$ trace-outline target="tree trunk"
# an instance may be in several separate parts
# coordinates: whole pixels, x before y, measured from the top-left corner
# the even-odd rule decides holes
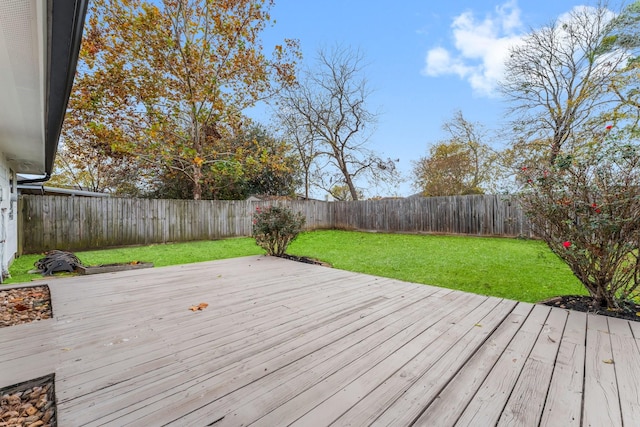
[[[197,165],[193,165],[193,183],[194,181],[193,190],[193,200],[201,200],[202,196],[202,182],[201,184],[202,172],[201,168]]]
[[[354,185],[351,177],[350,174],[345,171],[344,172],[345,180],[349,189],[353,201],[358,201],[358,196],[357,191]]]

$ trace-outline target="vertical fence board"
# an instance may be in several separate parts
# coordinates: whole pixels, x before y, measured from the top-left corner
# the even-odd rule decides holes
[[[305,229],[346,229],[391,232],[464,234],[483,236],[535,236],[526,217],[515,201],[495,195],[484,195],[372,200],[349,202],[300,201],[223,201],[161,200],[22,195],[20,201],[21,240],[24,253],[35,253],[53,249],[77,250],[104,247],[214,239],[237,236],[250,236],[252,226],[252,217],[257,207],[264,208],[274,204],[287,207],[304,215],[306,219]]]

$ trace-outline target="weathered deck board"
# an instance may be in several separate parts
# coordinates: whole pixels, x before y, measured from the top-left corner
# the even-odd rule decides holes
[[[552,309],[526,361],[515,386],[499,419],[498,426],[506,426],[531,424],[537,425],[541,417],[553,369],[567,317],[567,311],[559,309]]]
[[[386,425],[390,426],[509,425],[631,425],[640,417],[640,339],[637,323],[537,306],[266,257],[249,257],[197,264],[72,278],[46,280],[51,290],[55,319],[0,330],[0,387],[55,372],[59,426],[217,425]],[[187,308],[203,301],[210,306],[195,314]]]
[[[613,355],[607,318],[588,314],[587,323],[585,365],[583,425],[592,426],[613,426],[622,425],[622,419],[619,398],[619,391],[617,385]]]
[[[275,372],[275,381],[266,377],[235,390],[231,393],[207,406],[203,416],[226,417],[220,425],[233,425],[258,419],[262,415],[272,410],[331,375],[339,368],[348,365],[363,356],[373,348],[383,345],[394,336],[412,325],[420,322],[424,316],[424,310],[429,307],[430,302],[420,300],[404,302],[402,307],[396,306],[374,319],[362,318],[367,326],[354,325],[358,329],[347,334],[340,334],[340,338],[329,337],[331,341],[312,353],[308,353],[303,357]],[[195,415],[194,422],[203,421],[200,415]],[[404,311],[404,316],[393,316],[400,311]],[[448,300],[438,296],[440,303]],[[242,407],[233,407],[244,404]]]
[[[497,318],[501,320],[513,304],[504,304],[499,300],[491,298],[484,301],[439,337],[430,345],[424,348],[410,360],[395,370],[385,378],[382,374],[384,367],[382,363],[339,392],[319,406],[313,411],[322,411],[323,407],[336,408],[349,400],[344,395],[356,387],[361,388],[364,380],[368,381],[371,392],[361,398],[351,402],[350,409],[340,416],[340,425],[370,424],[387,411],[387,408],[402,396],[406,397],[410,388],[415,388],[423,400],[432,388],[423,383],[427,381],[427,373],[433,372],[438,376],[442,376],[436,367],[437,362],[441,362],[441,368],[455,364],[457,358],[465,354],[464,348],[473,342],[486,336],[483,329],[490,330],[497,325]],[[391,412],[404,418],[393,421],[399,425],[406,424],[407,419],[411,420],[411,407],[400,408],[395,408]],[[326,416],[331,412],[325,411],[322,416]]]
[[[422,369],[424,373],[399,395],[393,396],[391,405],[374,411],[367,409],[361,408],[362,413],[358,418],[374,421],[378,425],[409,425],[420,416],[427,403],[433,401],[439,392],[444,388],[451,378],[468,360],[475,353],[477,349],[499,326],[516,305],[514,301],[502,300],[486,316],[478,320],[466,332],[461,330],[461,336],[447,351],[436,355],[438,359],[433,365]],[[378,396],[372,394],[365,400],[374,406]],[[349,412],[353,413],[363,404],[359,403]],[[405,372],[400,370],[399,374],[402,379]],[[379,393],[387,392],[381,387]],[[345,418],[349,419],[349,413],[347,413]]]
[[[458,372],[454,372],[455,376],[449,378],[446,386],[438,395],[435,400],[425,402],[421,416],[416,420],[415,425],[426,426],[441,425],[445,426],[454,425],[480,387],[490,371],[504,351],[507,346],[520,329],[533,307],[528,304],[518,304],[488,339],[476,350],[474,355],[460,368]],[[394,425],[389,420],[394,414],[384,414],[374,425]]]
[[[408,364],[417,359],[421,366],[428,365],[429,359],[439,352],[433,349],[438,343],[451,345],[459,338],[453,329],[462,322],[463,328],[473,326],[474,318],[467,313],[454,312],[443,318],[400,347],[382,360],[377,363],[365,363],[368,369],[360,375],[344,375],[342,371],[335,372],[336,378],[356,378],[349,383],[335,388],[339,391],[326,400],[323,398],[329,393],[324,393],[319,400],[313,395],[312,403],[321,402],[305,414],[305,420],[300,420],[292,425],[305,425],[307,417],[320,425],[329,425],[338,419],[348,410],[364,398],[383,382],[390,386],[390,377]],[[487,304],[483,306],[479,305],[470,310],[477,316],[476,310],[485,313],[493,304]],[[258,425],[269,425],[269,420],[265,424],[261,419]],[[293,401],[287,405],[297,404]]]
[[[581,418],[583,391],[585,352],[587,314],[581,312],[569,311],[554,368],[540,425],[552,427],[575,426],[581,425]]]
[[[621,411],[624,425],[632,425],[640,423],[640,372],[632,367],[640,366],[640,351],[638,347],[638,342],[634,339],[628,322],[613,318],[610,318],[608,322],[613,353],[613,359],[619,393]]]
[[[140,402],[140,406],[166,406],[165,395],[168,390],[170,394],[185,389],[191,389],[203,380],[203,375],[208,377],[211,373],[219,371],[222,375],[214,380],[229,380],[223,373],[232,371],[228,367],[234,364],[239,365],[248,365],[247,360],[254,356],[261,360],[250,363],[254,365],[258,365],[278,356],[287,355],[287,351],[281,348],[289,344],[288,350],[293,351],[297,345],[301,345],[308,336],[314,337],[315,330],[323,330],[323,325],[319,322],[314,325],[300,329],[292,334],[296,337],[301,336],[300,340],[282,340],[281,336],[274,335],[276,330],[269,331],[271,338],[265,334],[255,335],[253,340],[240,342],[236,352],[231,346],[225,346],[221,352],[218,345],[211,347],[209,352],[193,354],[193,350],[189,349],[185,351],[177,350],[175,366],[168,365],[151,371],[138,369],[137,381],[146,377],[154,383],[149,387],[137,388],[134,381],[123,384],[123,388],[118,391],[120,399],[128,400],[127,393],[136,394],[136,402]],[[338,323],[338,325],[355,321],[359,316],[360,312],[353,312],[346,315],[331,324]],[[358,311],[367,310],[366,306],[361,306]],[[233,371],[231,375],[239,375]],[[116,402],[110,402],[111,406]]]
[[[473,426],[484,425],[495,425],[498,421],[510,396],[520,374],[525,364],[550,311],[550,307],[540,306],[535,306],[517,334],[509,344],[485,379],[483,383],[469,403],[458,420],[457,425]]]

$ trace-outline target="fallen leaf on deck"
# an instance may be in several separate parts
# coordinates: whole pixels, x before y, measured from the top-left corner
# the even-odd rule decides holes
[[[478,327],[482,327],[482,325],[478,323],[477,323],[473,326]]]
[[[188,309],[195,312],[196,311],[201,311],[208,307],[208,303],[200,303],[200,304],[192,306]]]
[[[605,363],[608,364],[614,364],[614,361],[611,359],[606,359],[602,361]]]

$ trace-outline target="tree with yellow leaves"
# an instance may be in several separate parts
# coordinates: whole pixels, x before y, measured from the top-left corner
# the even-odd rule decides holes
[[[297,41],[289,40],[275,47],[270,58],[266,57],[260,38],[261,31],[271,22],[269,11],[274,2],[267,0],[164,0],[160,2],[137,0],[94,0],[89,11],[75,85],[70,102],[64,137],[67,150],[82,152],[82,144],[102,147],[103,151],[116,155],[127,155],[157,171],[172,171],[190,180],[193,200],[202,198],[204,176],[221,167],[235,167],[234,153],[226,151],[226,141],[242,131],[248,121],[243,115],[244,110],[295,81],[295,62],[299,55]]]

